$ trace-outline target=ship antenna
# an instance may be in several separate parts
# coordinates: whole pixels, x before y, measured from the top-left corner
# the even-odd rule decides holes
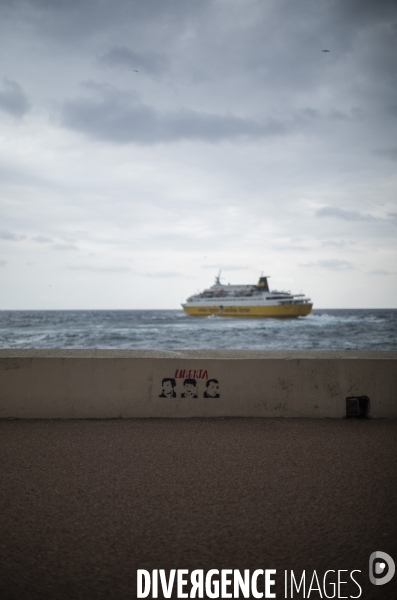
[[[215,279],[215,284],[221,285],[220,279],[221,273],[221,269]]]

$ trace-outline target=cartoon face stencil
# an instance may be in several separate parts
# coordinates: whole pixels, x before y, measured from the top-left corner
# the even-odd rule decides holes
[[[176,382],[174,378],[163,378],[162,383],[162,393],[158,396],[161,398],[176,398],[176,394],[175,390]]]
[[[198,398],[197,394],[196,381],[195,379],[185,379],[184,382],[184,391],[181,395],[182,398]]]
[[[217,379],[208,379],[206,383],[206,389],[204,393],[204,397],[207,398],[218,398],[220,397],[219,390],[219,383]]]

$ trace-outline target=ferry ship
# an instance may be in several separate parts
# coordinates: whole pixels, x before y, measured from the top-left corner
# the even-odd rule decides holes
[[[224,317],[240,317],[263,318],[267,317],[280,318],[292,318],[302,316],[306,316],[311,313],[313,305],[310,299],[303,294],[293,294],[283,291],[269,291],[268,276],[261,276],[257,285],[225,285],[220,282],[220,272],[211,287],[200,293],[190,296],[182,306],[187,315],[207,317],[212,315]]]

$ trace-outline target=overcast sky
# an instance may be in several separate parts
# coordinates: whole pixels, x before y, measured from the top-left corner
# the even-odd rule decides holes
[[[188,295],[211,284],[220,269],[225,283],[255,283],[262,272],[270,277],[271,288],[307,293],[317,308],[397,307],[397,3],[388,0],[50,0],[0,0],[0,309],[97,309],[177,308]]]

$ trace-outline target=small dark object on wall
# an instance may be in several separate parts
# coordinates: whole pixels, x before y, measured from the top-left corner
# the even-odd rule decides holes
[[[346,397],[346,418],[368,418],[369,414],[370,406],[370,401],[368,396],[358,396]]]

